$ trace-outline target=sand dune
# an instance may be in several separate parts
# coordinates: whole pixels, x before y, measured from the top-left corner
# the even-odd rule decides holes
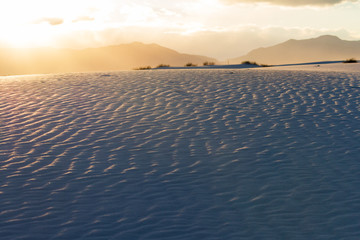
[[[266,68],[260,69],[139,71],[100,73],[0,77],[0,234],[4,240],[23,239],[356,239],[359,235],[360,165],[358,161],[360,153],[360,73],[355,71],[333,71],[307,66],[318,71],[295,71]]]
[[[338,72],[345,72],[349,73],[353,72],[360,72],[360,63],[351,63],[335,62],[327,61],[325,62],[304,63],[302,64],[295,64],[279,65],[271,67],[271,70],[292,70],[307,71]]]

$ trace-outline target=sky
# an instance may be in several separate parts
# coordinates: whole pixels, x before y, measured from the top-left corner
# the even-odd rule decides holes
[[[185,53],[204,55],[222,60],[242,56],[254,48],[265,47],[280,43],[289,39],[303,39],[316,37],[327,34],[335,35],[346,40],[360,40],[360,0],[184,0],[180,1],[160,0],[1,0],[0,5],[0,44],[4,46],[22,48],[45,47],[74,48],[84,48],[106,46],[132,42],[155,43]]]

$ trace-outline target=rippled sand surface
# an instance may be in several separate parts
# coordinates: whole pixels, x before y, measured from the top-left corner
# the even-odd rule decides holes
[[[177,71],[160,71],[24,76],[0,78],[0,235],[2,240],[27,239],[270,239],[359,239],[360,232],[360,73],[256,70],[181,70]]]

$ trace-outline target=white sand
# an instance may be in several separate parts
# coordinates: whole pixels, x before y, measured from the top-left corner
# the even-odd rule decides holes
[[[360,189],[360,75],[357,64],[331,64],[318,66],[303,66],[251,69],[138,71],[111,73],[0,77],[0,235],[2,240],[25,239],[346,239],[356,239],[360,234]]]
[[[360,72],[360,63],[341,63],[343,62],[335,63],[330,63],[324,62],[322,63],[304,64],[284,66],[275,66],[270,68],[273,70],[293,70],[314,71],[326,71],[333,72],[331,71],[342,72]]]
[[[204,66],[186,67],[173,67],[155,68],[155,70],[184,70],[184,69],[188,70],[211,69],[263,69],[270,70],[268,69],[275,70],[292,70],[315,71],[328,71],[333,72],[331,71],[344,72],[360,72],[360,63],[344,63],[340,61],[322,61],[324,62],[302,63],[296,64],[292,64],[276,65],[268,67],[262,67],[257,65],[245,64],[223,65]]]

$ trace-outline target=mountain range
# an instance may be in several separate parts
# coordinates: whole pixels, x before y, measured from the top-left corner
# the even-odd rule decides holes
[[[360,41],[350,41],[342,40],[335,36],[325,35],[316,38],[301,40],[294,40],[292,39],[274,46],[263,48],[259,48],[251,51],[244,56],[230,60],[231,63],[240,63],[243,61],[254,61],[263,64],[283,64],[300,63],[322,61],[338,61],[353,58],[360,58]]]
[[[139,67],[148,66],[155,67],[160,64],[164,64],[174,66],[183,66],[187,63],[191,63],[201,65],[205,62],[217,62],[216,59],[204,56],[185,54],[154,44],[146,44],[135,42],[128,44],[120,44],[122,45],[77,50],[71,49],[52,49],[48,48],[30,49],[26,50],[22,49],[18,49],[0,48],[0,75],[34,74],[43,73],[53,73],[103,71],[130,70]],[[323,61],[337,61],[352,58],[360,59],[360,41],[350,41],[342,40],[337,37],[329,35],[325,35],[317,38],[302,40],[289,40],[274,46],[252,50],[244,56],[230,60],[231,64],[240,63],[244,61],[253,61],[263,64],[272,64],[270,65]]]
[[[136,42],[132,43],[98,48],[91,48],[79,50],[69,49],[54,49],[50,48],[28,49],[10,49],[4,48],[0,49],[0,75],[30,74],[45,73],[85,72],[128,70],[139,67],[146,66],[150,66],[155,67],[160,64],[167,64],[173,66],[183,66],[189,62],[196,64],[201,64],[206,61],[211,62],[216,62],[216,59],[208,57],[188,54],[182,54],[168,48],[163,47],[156,44],[146,44]]]

